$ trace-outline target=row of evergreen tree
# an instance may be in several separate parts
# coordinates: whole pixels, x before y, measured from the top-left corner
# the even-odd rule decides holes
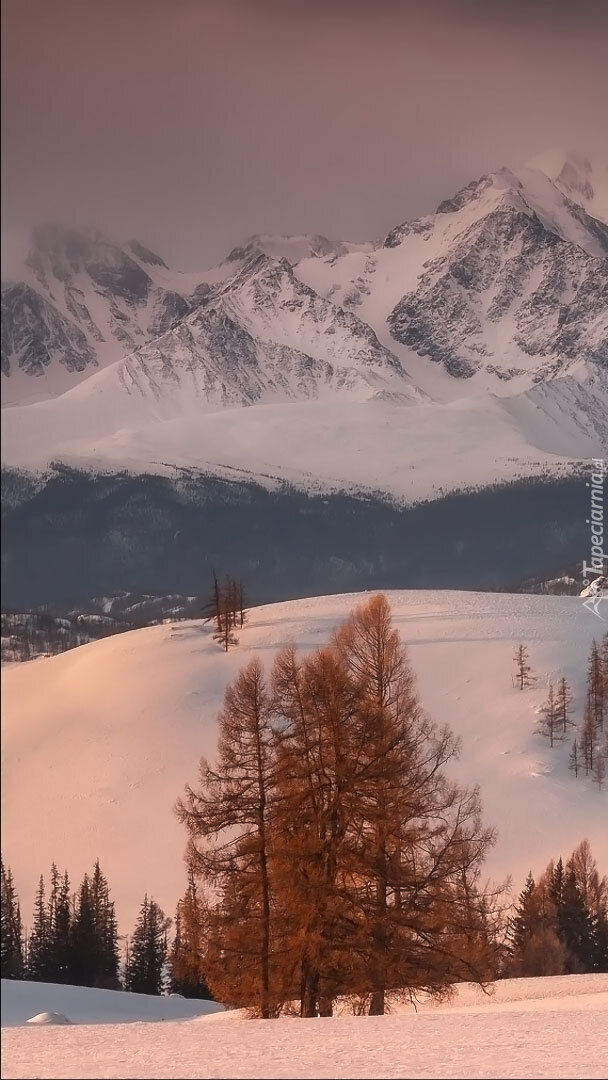
[[[106,878],[97,861],[91,874],[86,873],[77,891],[71,892],[68,873],[60,874],[54,864],[51,869],[48,890],[42,876],[36,892],[31,929],[25,934],[20,906],[11,870],[1,862],[1,977],[123,990],[157,995],[166,990],[188,997],[209,997],[209,992],[201,972],[200,958],[202,954],[200,910],[194,882],[190,881],[185,896],[177,905],[174,940],[169,948],[168,935],[171,922],[152,898],[144,897],[133,933],[124,944],[124,961],[121,965],[121,946],[114,906]]]
[[[86,873],[77,891],[72,894],[67,872],[61,875],[54,864],[51,868],[48,892],[42,875],[36,892],[31,930],[28,936],[24,935],[20,908],[11,871],[2,864],[2,977],[101,987],[111,989],[119,988],[119,948],[116,916],[107,881],[97,861],[91,875]]]
[[[531,872],[517,903],[511,926],[506,973],[515,976],[537,976],[608,971],[608,878],[600,876],[587,841],[583,841],[564,864],[561,858],[555,863],[551,861],[536,882]]]

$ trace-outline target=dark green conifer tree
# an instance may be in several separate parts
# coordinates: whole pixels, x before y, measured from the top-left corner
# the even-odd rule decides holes
[[[11,870],[5,867],[0,857],[0,936],[1,972],[2,978],[11,979],[20,979],[24,977],[23,933],[19,903],[15,888]]]
[[[41,874],[35,898],[32,928],[29,936],[27,969],[29,978],[35,981],[49,981],[52,974],[50,939],[44,879]]]
[[[136,925],[130,941],[128,960],[125,973],[125,989],[134,992],[148,994],[158,994],[162,993],[164,968],[167,957],[167,932],[170,922],[165,916],[157,903],[146,895],[142,904]]]

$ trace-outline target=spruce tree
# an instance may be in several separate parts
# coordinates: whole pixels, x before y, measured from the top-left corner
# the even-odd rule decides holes
[[[53,974],[53,981],[60,983],[73,983],[71,940],[72,924],[72,916],[70,900],[70,888],[67,870],[58,883],[54,916],[54,923],[51,941],[51,959]]]
[[[108,883],[100,868],[99,859],[95,864],[91,880],[91,897],[94,924],[97,941],[98,967],[95,977],[95,985],[107,989],[118,989],[120,984],[118,976],[119,964],[118,933],[114,904],[111,900]]]
[[[536,887],[534,879],[530,870],[524,888],[520,894],[512,921],[510,933],[512,950],[519,961],[524,957],[529,942],[538,928],[538,910],[535,897]]]
[[[516,907],[510,930],[511,956],[509,967],[509,975],[517,977],[545,976],[561,974],[566,970],[566,949],[558,934],[557,921],[557,911],[553,896],[554,866],[551,862],[536,884],[530,872]],[[560,881],[563,877],[563,869],[557,876]]]
[[[71,928],[71,973],[75,985],[87,986],[92,987],[96,985],[100,961],[100,952],[98,936],[96,932],[94,907],[89,875],[85,874],[77,894],[74,915]]]
[[[19,903],[14,884],[12,873],[9,867],[5,869],[3,862],[0,857],[0,937],[1,949],[0,953],[2,978],[11,979],[22,979],[24,975],[23,933]]]
[[[46,902],[44,878],[41,874],[35,898],[33,920],[28,945],[28,977],[35,981],[48,981],[52,973],[51,962],[51,945],[48,921],[48,911]]]
[[[170,922],[165,916],[157,903],[146,895],[142,904],[136,925],[129,944],[128,958],[125,973],[125,989],[132,992],[156,995],[161,994],[163,987],[163,972],[167,956],[167,932]]]
[[[566,949],[566,973],[584,973],[592,970],[593,955],[592,923],[576,880],[574,870],[565,870],[560,907],[557,913],[557,931]]]

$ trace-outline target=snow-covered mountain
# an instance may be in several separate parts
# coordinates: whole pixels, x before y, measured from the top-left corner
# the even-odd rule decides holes
[[[226,284],[218,285],[187,317],[113,368],[111,378],[128,392],[153,397],[164,410],[174,410],[173,400],[179,396],[181,411],[194,408],[205,411],[219,407],[249,405],[262,400],[305,400],[335,394],[364,399],[394,387],[410,401],[420,397],[410,384],[399,360],[378,341],[372,329],[355,315],[317,294],[296,277],[289,262],[260,254],[249,259]]]
[[[195,620],[123,633],[55,657],[7,667],[2,680],[3,768],[3,858],[13,869],[22,901],[29,905],[39,876],[54,860],[77,880],[98,856],[112,885],[121,926],[132,926],[145,889],[170,912],[183,889],[185,836],[171,809],[186,783],[195,781],[200,754],[214,757],[217,732],[216,720],[226,683],[255,655],[268,666],[275,650],[291,641],[306,649],[319,646],[362,596],[350,593],[253,608],[236,648],[224,655],[213,640],[210,628]],[[586,661],[592,638],[601,634],[603,624],[586,610],[580,598],[483,593],[414,591],[389,593],[396,624],[410,652],[424,707],[439,724],[448,723],[462,740],[462,755],[450,770],[456,779],[480,785],[485,819],[499,831],[486,871],[499,880],[512,873],[516,891],[530,868],[538,872],[550,858],[568,854],[586,835],[601,868],[608,861],[608,834],[605,828],[605,796],[589,779],[568,773],[568,744],[549,749],[548,741],[535,732],[548,683],[564,675],[574,688],[576,723],[582,718]],[[528,645],[536,683],[523,694],[512,688],[513,652],[520,641]]]
[[[316,236],[253,236],[215,269],[196,275],[179,275],[136,242],[119,248],[96,234],[44,229],[36,232],[25,279],[6,288],[4,330],[7,402],[20,398],[25,383],[47,389],[51,399],[7,408],[2,429],[4,463],[39,470],[56,460],[86,468],[127,469],[145,473],[184,467],[266,481],[286,480],[308,490],[384,492],[408,500],[437,497],[455,489],[544,474],[560,475],[603,451],[608,440],[608,191],[605,173],[581,158],[556,155],[515,172],[505,169],[473,181],[429,216],[394,227],[381,243],[353,245]],[[78,383],[63,393],[55,393],[64,376]]]
[[[47,227],[35,230],[22,276],[4,287],[3,378],[7,402],[58,393],[121,357],[135,354],[133,370],[160,362],[165,391],[188,366],[207,375],[194,379],[198,396],[208,394],[212,404],[249,403],[272,394],[302,397],[318,396],[316,386],[348,387],[367,379],[369,364],[377,360],[399,377],[398,392],[418,396],[418,390],[442,400],[479,392],[514,393],[569,370],[578,360],[608,364],[608,172],[575,155],[552,154],[514,172],[506,168],[472,182],[425,217],[395,226],[380,243],[348,243],[317,236],[252,236],[217,267],[191,275],[170,271],[161,258],[135,242],[120,247],[96,233]],[[202,335],[189,316],[203,302]],[[323,322],[322,337],[311,344],[308,328]],[[224,320],[236,316],[240,328],[235,332]],[[296,350],[288,357],[271,346]],[[220,324],[205,330],[214,313]],[[256,341],[242,340],[242,328]]]
[[[579,175],[567,158],[555,182],[538,168],[528,167],[516,173],[506,169],[474,181],[426,217],[394,227],[375,250],[301,261],[295,271],[316,290],[356,311],[405,362],[417,384],[435,396],[451,396],[483,390],[509,394],[568,370],[580,359],[608,364],[608,224],[585,209],[608,202],[608,184],[603,173]]]
[[[5,399],[57,393],[165,331],[195,305],[200,275],[184,275],[170,271],[162,259],[135,241],[121,247],[94,231],[45,226],[35,229],[19,280],[3,282],[2,370]]]

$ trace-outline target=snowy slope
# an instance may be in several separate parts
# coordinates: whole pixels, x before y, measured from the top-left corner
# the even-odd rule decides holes
[[[175,995],[163,997],[93,988],[24,981],[11,981],[2,979],[2,1027],[12,1027],[24,1025],[31,1018],[42,1012],[53,1012],[63,1014],[73,1024],[110,1024],[173,1020],[199,1016],[222,1011],[222,1006],[210,1001],[191,1000]]]
[[[447,1007],[402,1011],[393,1016],[313,1019],[245,1020],[236,1012],[217,1013],[182,1022],[103,1025],[94,1024],[52,1028],[15,1027],[2,1031],[3,1077],[22,1080],[32,1077],[200,1078],[381,1078],[505,1078],[596,1078],[605,1077],[605,1032],[608,1019],[608,981],[605,975],[510,980],[496,985],[493,996],[481,996],[464,984]],[[48,987],[48,1002],[62,988]],[[9,1001],[17,987],[6,988]]]
[[[434,498],[451,490],[542,474],[559,475],[602,453],[608,442],[608,374],[591,365],[586,372],[554,380],[507,399],[489,395],[443,403],[405,400],[388,392],[364,399],[381,377],[373,369],[342,394],[325,383],[322,397],[306,401],[261,402],[249,408],[214,409],[204,398],[195,395],[192,369],[166,393],[155,394],[149,368],[145,375],[132,359],[97,374],[57,399],[5,410],[2,427],[3,464],[43,471],[53,460],[95,470],[161,473],[176,467],[188,467],[219,475],[240,475],[267,484],[270,478],[286,480],[307,490],[378,490],[400,499]],[[284,366],[286,396],[295,371]],[[129,393],[122,382],[129,377]]]
[[[292,640],[307,648],[321,643],[359,597],[347,595],[288,602],[252,610],[239,647],[224,655],[200,622],[165,625],[119,635],[50,659],[41,659],[5,670],[3,681],[3,859],[13,868],[27,915],[38,875],[55,860],[77,879],[98,856],[116,895],[120,927],[130,927],[145,889],[171,914],[184,885],[184,833],[172,816],[172,805],[186,782],[196,780],[198,756],[214,753],[217,713],[225,685],[252,655],[270,663],[274,649]],[[518,888],[530,868],[539,871],[551,856],[566,855],[587,835],[601,867],[608,866],[608,835],[604,827],[606,795],[568,772],[566,745],[551,752],[542,737],[535,734],[536,712],[546,697],[546,682],[563,674],[573,683],[580,713],[586,657],[591,640],[604,626],[585,609],[580,598],[437,592],[390,593],[398,626],[411,651],[424,705],[438,722],[448,722],[463,739],[463,753],[454,771],[467,782],[479,782],[487,820],[499,829],[499,840],[488,862],[488,872],[500,878],[511,873]],[[512,688],[514,645],[526,641],[538,682],[535,688],[521,694]]]

